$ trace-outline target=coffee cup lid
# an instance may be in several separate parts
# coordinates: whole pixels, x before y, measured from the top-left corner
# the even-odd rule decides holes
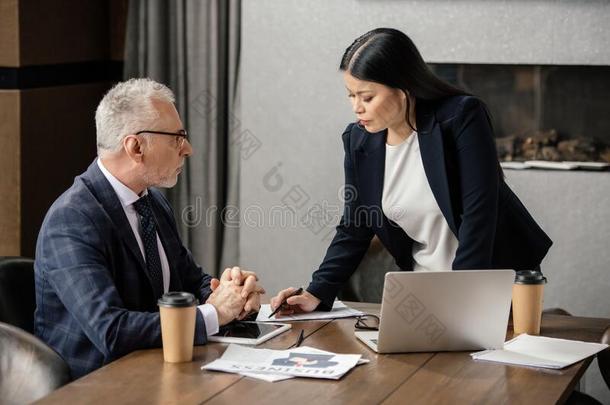
[[[531,285],[542,284],[546,284],[547,280],[541,272],[537,271],[532,271],[527,270],[527,271],[516,271],[515,284],[526,284]]]
[[[190,293],[186,292],[168,292],[161,297],[158,301],[158,306],[171,307],[188,307],[196,305],[197,301],[194,295]]]

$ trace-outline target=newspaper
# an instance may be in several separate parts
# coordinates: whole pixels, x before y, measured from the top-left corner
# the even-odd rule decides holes
[[[258,322],[297,321],[333,319],[355,317],[366,315],[361,311],[355,310],[345,305],[342,301],[336,300],[333,304],[331,311],[315,311],[307,313],[302,313],[285,316],[275,316],[268,318],[272,311],[269,304],[262,305],[257,316],[256,321]]]
[[[338,354],[327,352],[323,352],[317,349],[306,346],[285,350],[259,349],[230,344],[220,358],[201,367],[202,369],[244,374],[271,381],[276,381],[283,376],[331,379],[338,380],[355,366],[361,358],[361,354]]]
[[[260,373],[248,372],[240,373],[240,374],[251,378],[260,379],[269,382],[275,382],[295,378],[295,376],[285,375],[272,374],[264,373],[266,374]],[[307,347],[308,352],[324,354],[332,354],[334,353],[316,349],[311,347]],[[368,364],[371,360],[364,358],[360,358],[357,363],[357,365]]]

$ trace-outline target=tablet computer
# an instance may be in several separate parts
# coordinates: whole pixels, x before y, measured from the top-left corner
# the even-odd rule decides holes
[[[235,321],[220,327],[218,333],[208,337],[208,341],[228,343],[235,343],[249,345],[258,345],[290,329],[292,325],[281,323],[274,323],[250,321]]]

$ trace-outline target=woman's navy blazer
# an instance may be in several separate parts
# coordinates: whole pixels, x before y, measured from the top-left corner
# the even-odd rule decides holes
[[[438,101],[416,100],[416,123],[423,166],[432,192],[450,228],[459,241],[452,269],[533,269],[539,265],[553,242],[538,225],[505,182],[498,162],[493,134],[486,107],[474,96],[451,96]],[[371,134],[358,125],[350,124],[343,133],[345,156],[345,205],[342,218],[324,259],[318,270],[313,275],[308,291],[322,300],[324,306],[331,305],[339,290],[354,272],[367,250],[372,236],[377,235],[402,270],[409,271],[413,269],[412,247],[413,241],[402,228],[383,215],[381,202],[383,189],[387,130]]]

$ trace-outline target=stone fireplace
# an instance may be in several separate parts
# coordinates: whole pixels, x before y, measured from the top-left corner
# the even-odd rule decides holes
[[[436,74],[476,95],[486,102],[491,112],[499,158],[503,161],[528,161],[532,160],[610,162],[610,66],[495,64],[436,64],[431,65]]]

